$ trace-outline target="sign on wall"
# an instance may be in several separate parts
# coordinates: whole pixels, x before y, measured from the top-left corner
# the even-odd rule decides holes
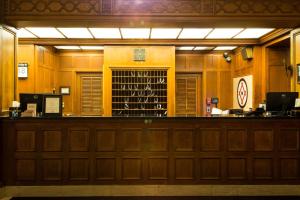
[[[249,110],[249,108],[253,108],[253,104],[252,100],[253,94],[253,76],[251,75],[242,77],[234,78],[233,81],[233,107],[236,109],[240,109]]]

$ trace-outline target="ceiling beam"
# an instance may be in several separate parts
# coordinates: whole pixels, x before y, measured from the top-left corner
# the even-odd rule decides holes
[[[19,38],[19,44],[27,44],[44,45],[48,45],[52,46],[57,45],[172,45],[181,46],[186,45],[201,46],[208,45],[206,46],[227,45],[234,45],[238,46],[251,45],[255,45],[259,43],[259,39],[205,39],[199,40],[189,39],[191,40],[183,39],[178,40],[166,39],[162,40],[154,39],[131,39],[133,40],[127,39],[47,39],[31,39]]]

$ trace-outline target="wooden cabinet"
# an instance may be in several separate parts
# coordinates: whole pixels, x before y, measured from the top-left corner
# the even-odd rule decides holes
[[[177,116],[184,115],[195,116],[200,114],[201,112],[201,74],[178,74],[177,72],[176,77],[176,114]]]

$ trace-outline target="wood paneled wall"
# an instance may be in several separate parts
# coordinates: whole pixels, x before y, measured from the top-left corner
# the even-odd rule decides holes
[[[293,74],[293,78],[291,83],[292,85],[292,91],[296,91],[300,93],[300,84],[297,80],[297,74],[299,73],[297,69],[297,65],[300,64],[300,29],[297,29],[291,32],[291,65],[292,63],[294,73]]]
[[[16,54],[15,50],[16,46],[16,38],[15,33],[14,33],[8,29],[5,28],[0,25],[0,113],[5,112],[7,112],[10,106],[11,106],[11,102],[14,100],[15,82],[16,59]]]
[[[274,92],[283,92],[290,91],[291,86],[291,82],[290,75],[288,75],[286,71],[286,67],[290,65],[290,48],[276,47],[270,47],[268,50],[268,82],[267,91]]]
[[[173,46],[106,46],[104,50],[104,62],[103,77],[104,85],[103,83],[104,91],[104,97],[103,95],[104,103],[104,115],[111,116],[111,112],[112,88],[111,78],[112,74],[111,69],[114,68],[145,68],[168,69],[167,81],[168,111],[168,116],[173,116],[175,113],[175,47]],[[134,49],[141,48],[145,49],[145,61],[134,61]]]
[[[28,70],[28,78],[24,79],[18,79],[18,84],[17,94],[22,93],[52,93],[53,89],[56,88],[57,76],[58,64],[58,60],[57,56],[52,48],[48,47],[37,46],[31,45],[18,45],[18,63],[29,63]]]
[[[263,90],[263,86],[267,85],[267,81],[264,77],[263,74],[264,70],[262,67],[262,48],[257,46],[256,45],[253,49],[253,59],[249,60],[243,60],[240,48],[236,50],[234,55],[233,62],[233,68],[232,66],[233,74],[233,78],[250,75],[253,75],[253,108],[257,108],[259,103],[263,102],[265,91]]]
[[[64,113],[69,114],[79,114],[80,112],[79,106],[80,101],[78,100],[80,96],[78,86],[78,80],[81,74],[85,74],[88,73],[92,74],[102,72],[103,68],[103,52],[59,52],[58,55],[59,60],[59,64],[57,88],[58,89],[63,86],[69,86],[71,90],[70,95],[63,96],[64,106]]]
[[[222,53],[193,54],[177,53],[176,56],[176,74],[189,73],[202,73],[202,83],[201,94],[202,92],[203,111],[206,110],[205,106],[206,98],[217,97],[219,98],[220,102],[218,106],[219,108],[224,109],[232,108],[232,71],[231,69],[233,64],[226,62],[224,58]]]

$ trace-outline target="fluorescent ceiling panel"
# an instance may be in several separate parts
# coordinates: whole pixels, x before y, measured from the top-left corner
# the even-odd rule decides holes
[[[152,28],[151,35],[151,39],[175,39],[177,38],[179,34],[182,29],[180,28]]]
[[[20,38],[35,38],[37,37],[25,29],[23,28],[19,29],[17,32],[17,36]]]
[[[239,33],[244,29],[241,28],[217,28],[215,29],[205,38],[210,39],[229,39],[233,37]]]
[[[123,39],[148,39],[150,34],[150,28],[120,28]]]
[[[194,48],[194,46],[184,46],[180,47],[176,47],[176,50],[193,50]]]
[[[205,50],[210,50],[214,48],[215,47],[208,47],[202,46],[198,46],[193,49],[195,50],[200,50],[198,51]]]
[[[55,46],[56,49],[69,50],[80,50],[80,47],[78,46]]]
[[[65,38],[56,28],[50,27],[45,27],[41,28],[35,27],[27,27],[29,28],[25,28],[40,38]]]
[[[89,28],[89,29],[95,38],[100,39],[121,39],[121,36],[119,28]]]
[[[210,28],[184,28],[180,34],[178,38],[179,39],[202,39],[206,37],[204,36],[206,36],[213,30]]]
[[[91,34],[90,33],[87,28],[58,28],[58,30],[64,34],[67,38],[93,38]]]
[[[86,50],[103,50],[104,48],[104,46],[80,46],[81,49]]]
[[[219,46],[214,49],[215,50],[233,50],[238,47],[236,46]]]
[[[236,36],[233,38],[244,38],[249,39],[247,38],[254,39],[259,38],[274,30],[273,28],[248,28],[246,29]]]

